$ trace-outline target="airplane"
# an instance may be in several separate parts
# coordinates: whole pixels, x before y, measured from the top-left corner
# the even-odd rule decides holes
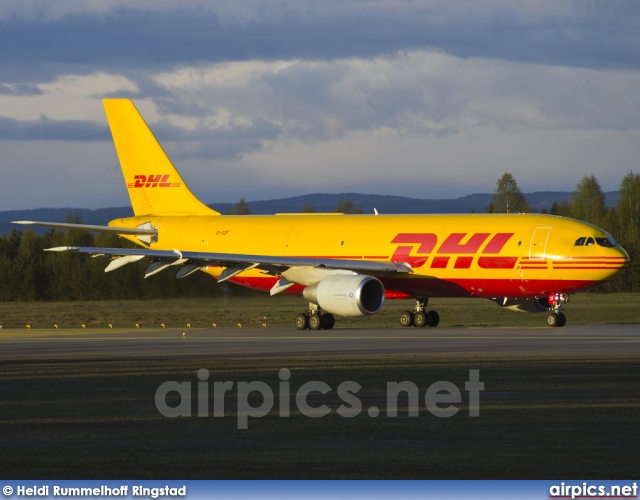
[[[178,280],[200,270],[223,282],[227,281],[273,294],[301,294],[309,305],[293,322],[299,330],[333,329],[335,316],[366,316],[378,313],[387,299],[414,299],[416,305],[400,314],[399,323],[404,327],[436,327],[441,319],[436,311],[427,309],[430,297],[474,297],[490,299],[505,308],[530,312],[547,312],[547,326],[563,327],[567,318],[562,311],[572,293],[589,290],[611,280],[629,265],[629,255],[602,229],[577,220],[550,215],[526,214],[381,215],[350,215],[329,213],[222,216],[195,197],[131,101],[127,99],[102,99],[135,216],[111,220],[107,226],[31,221],[16,221],[20,224],[115,233],[137,244],[142,248],[55,247],[47,251],[83,253],[110,258],[105,273],[144,259],[150,262],[145,278],[174,267]]]

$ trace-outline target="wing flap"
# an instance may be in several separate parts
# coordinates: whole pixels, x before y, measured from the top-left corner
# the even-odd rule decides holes
[[[176,276],[177,279],[181,279],[192,274],[193,273],[201,269],[201,266],[197,265],[185,264],[187,265],[183,265],[179,271]]]
[[[110,272],[126,265],[143,259],[145,256],[133,255],[126,255],[112,260],[109,264],[105,269],[105,273]],[[58,249],[54,251],[59,251]]]

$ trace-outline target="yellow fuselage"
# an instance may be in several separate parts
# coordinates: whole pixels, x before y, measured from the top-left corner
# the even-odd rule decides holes
[[[579,221],[555,216],[520,214],[408,215],[378,215],[304,214],[300,215],[250,216],[145,216],[114,220],[109,225],[123,227],[136,227],[148,222],[159,230],[157,241],[147,246],[152,249],[263,255],[403,262],[412,266],[412,272],[378,276],[385,286],[387,298],[448,296],[509,297],[530,297],[553,293],[568,293],[588,289],[612,278],[628,265],[628,255],[601,229]],[[257,289],[269,290],[279,278],[251,269],[235,276],[232,282]],[[220,268],[209,267],[202,269],[217,278],[221,272]],[[299,293],[303,287],[295,286],[288,292]],[[134,242],[141,244],[135,237],[128,237]]]

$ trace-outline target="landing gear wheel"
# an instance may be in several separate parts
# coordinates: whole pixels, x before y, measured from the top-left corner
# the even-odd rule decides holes
[[[566,324],[566,316],[561,312],[559,313],[558,314],[558,319],[557,326],[560,327],[564,327]]]
[[[547,318],[547,323],[549,327],[565,327],[567,319],[565,315],[561,312],[560,312],[564,305],[568,303],[570,298],[568,294],[564,293],[550,293],[547,297],[547,302],[551,307],[551,311]]]
[[[295,319],[295,325],[298,330],[306,330],[309,326],[309,317],[306,313],[302,313],[298,315],[297,315]]]
[[[435,310],[431,310],[426,313],[426,323],[428,327],[437,327],[439,323],[440,320],[439,315]]]
[[[323,328],[323,320],[321,315],[317,313],[314,313],[309,316],[309,328],[312,330],[319,330]]]
[[[415,327],[423,327],[427,326],[428,322],[427,314],[423,311],[418,311],[414,313],[414,315],[413,322]]]
[[[330,313],[326,313],[322,315],[323,323],[323,328],[327,330],[332,330],[335,324],[335,320],[334,316]]]
[[[402,327],[410,327],[413,325],[414,321],[414,316],[413,312],[406,310],[408,311],[403,311],[400,316],[400,323]]]

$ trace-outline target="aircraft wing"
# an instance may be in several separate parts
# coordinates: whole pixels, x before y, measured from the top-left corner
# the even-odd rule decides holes
[[[381,274],[410,272],[411,268],[408,264],[402,263],[347,259],[288,257],[260,255],[180,251],[176,249],[172,250],[126,249],[87,247],[75,247],[65,246],[46,249],[46,251],[87,253],[96,256],[109,256],[113,259],[104,272],[109,272],[129,263],[148,258],[152,263],[145,273],[145,278],[172,266],[183,265],[176,278],[182,278],[203,267],[208,266],[225,268],[217,281],[224,281],[248,269],[259,268],[273,274],[277,274],[292,267],[309,267],[332,270],[345,270],[374,275]]]

